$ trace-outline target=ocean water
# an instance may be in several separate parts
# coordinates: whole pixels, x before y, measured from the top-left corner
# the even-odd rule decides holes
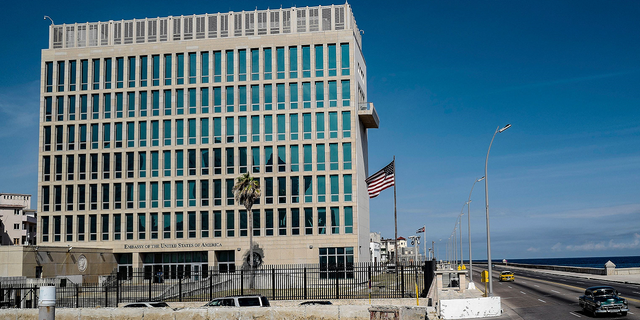
[[[619,257],[594,257],[572,258],[550,258],[528,259],[507,259],[508,262],[528,264],[543,265],[573,266],[578,267],[605,268],[604,266],[607,261],[611,261],[615,264],[617,268],[623,268],[640,267],[640,256],[623,256]]]

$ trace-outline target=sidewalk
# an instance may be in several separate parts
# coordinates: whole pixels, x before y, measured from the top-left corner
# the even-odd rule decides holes
[[[500,268],[500,270],[524,270],[536,272],[540,273],[544,273],[567,276],[571,277],[588,279],[592,279],[608,281],[621,283],[636,284],[640,285],[640,274],[630,275],[597,275],[591,274],[560,271],[541,269],[525,268],[512,266],[508,266],[496,265],[495,269]]]

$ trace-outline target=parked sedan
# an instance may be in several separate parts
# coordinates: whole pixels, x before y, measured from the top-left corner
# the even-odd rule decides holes
[[[160,301],[162,302],[140,302],[130,303],[123,306],[125,308],[146,308],[150,307],[161,308],[167,307],[167,308],[171,307],[165,302]]]
[[[596,318],[599,314],[610,314],[614,313],[626,316],[629,309],[627,300],[621,297],[617,290],[609,286],[595,286],[586,289],[584,294],[578,298],[580,307],[582,307],[584,311],[590,313]]]
[[[270,305],[268,300],[266,297],[259,295],[255,295],[253,296],[234,296],[219,298],[214,299],[205,305],[205,307],[269,307]]]

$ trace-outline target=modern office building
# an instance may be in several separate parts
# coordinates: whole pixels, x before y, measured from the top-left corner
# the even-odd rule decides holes
[[[49,48],[42,51],[38,211],[39,241],[42,245],[112,249],[121,270],[142,267],[165,275],[202,270],[213,265],[229,271],[246,265],[249,250],[248,215],[244,207],[233,199],[232,187],[236,178],[245,172],[260,180],[261,198],[252,208],[254,249],[264,264],[322,263],[337,264],[369,260],[369,199],[367,193],[367,128],[378,128],[378,117],[371,103],[367,103],[366,66],[362,51],[361,34],[348,4],[327,6],[235,12],[73,24],[50,25]]]

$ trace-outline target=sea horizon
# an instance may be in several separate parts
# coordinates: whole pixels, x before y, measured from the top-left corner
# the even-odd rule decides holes
[[[616,268],[627,268],[640,267],[640,256],[602,256],[600,257],[583,257],[561,258],[528,258],[506,259],[508,263],[535,264],[533,265],[548,265],[569,266],[579,267],[604,268],[605,263],[612,261],[616,266]],[[503,259],[492,259],[494,263],[503,261]],[[474,262],[485,262],[488,260],[474,260]]]

